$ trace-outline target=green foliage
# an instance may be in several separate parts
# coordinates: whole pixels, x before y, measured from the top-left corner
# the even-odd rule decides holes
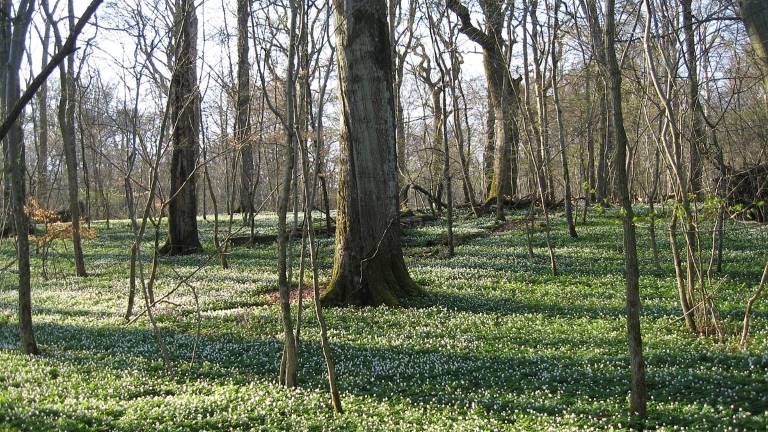
[[[298,390],[287,391],[274,383],[281,346],[277,306],[272,297],[276,284],[274,245],[232,249],[228,271],[216,266],[216,258],[189,280],[198,290],[201,311],[201,338],[196,345],[196,317],[194,293],[184,285],[157,309],[158,321],[175,362],[169,369],[162,364],[148,322],[125,325],[122,319],[128,288],[128,246],[131,236],[127,221],[113,221],[110,230],[95,222],[99,235],[83,245],[93,277],[74,279],[67,248],[50,251],[48,281],[40,277],[40,257],[34,257],[34,320],[43,355],[34,359],[18,354],[14,273],[0,275],[0,431],[104,431],[359,430],[363,431],[604,430],[627,428],[628,371],[621,230],[614,223],[619,211],[606,210],[579,227],[579,240],[570,240],[562,218],[551,222],[561,276],[550,276],[542,228],[534,228],[534,261],[527,258],[525,224],[512,222],[511,229],[503,230],[490,218],[457,218],[456,234],[465,238],[450,260],[432,252],[444,234],[444,227],[437,224],[405,229],[407,259],[413,276],[427,294],[398,308],[336,308],[326,310],[345,415],[334,415],[330,408],[317,327],[311,308],[304,313]],[[757,302],[749,350],[736,352],[732,339],[722,346],[712,340],[691,338],[680,321],[668,244],[661,239],[663,273],[655,273],[646,228],[638,226],[643,308],[642,325],[648,374],[649,414],[645,428],[668,430],[765,430],[768,425],[768,306]],[[729,335],[736,334],[745,299],[756,282],[768,249],[768,228],[728,221],[725,260],[726,277],[718,287],[718,305]],[[163,258],[156,291],[159,296],[175,288],[181,275],[191,274],[208,256]],[[321,276],[328,279],[332,263],[333,239],[320,239]],[[275,218],[267,214],[257,219],[259,233],[274,231]],[[0,260],[7,264],[13,257],[12,241],[0,242]],[[211,254],[211,224],[201,220],[202,239]],[[151,260],[151,243],[144,244],[145,266]],[[666,222],[657,220],[659,230],[667,229]],[[510,219],[524,219],[525,211]],[[195,346],[195,364],[189,364]]]

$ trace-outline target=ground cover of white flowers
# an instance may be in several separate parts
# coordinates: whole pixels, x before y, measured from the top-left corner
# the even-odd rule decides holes
[[[41,255],[33,257],[33,293],[35,332],[43,354],[33,359],[18,353],[16,296],[12,241],[3,240],[0,251],[0,377],[0,430],[141,431],[322,430],[402,431],[595,430],[627,428],[628,368],[620,227],[613,212],[590,214],[587,223],[578,225],[579,239],[569,239],[559,214],[552,223],[560,276],[550,277],[542,227],[538,224],[534,235],[535,259],[528,259],[524,224],[491,233],[493,219],[458,217],[456,232],[462,240],[453,259],[444,258],[438,245],[445,228],[439,223],[405,229],[406,258],[413,276],[426,294],[399,307],[325,309],[345,413],[337,416],[331,411],[312,305],[305,309],[300,351],[299,390],[284,390],[275,383],[281,345],[278,309],[273,300],[276,283],[275,245],[234,249],[229,257],[231,268],[223,271],[212,254],[212,222],[200,220],[207,255],[162,259],[156,290],[159,297],[175,288],[181,278],[207,263],[189,279],[199,294],[199,340],[195,296],[188,286],[179,287],[156,311],[162,335],[174,358],[169,368],[162,363],[148,321],[126,325],[123,318],[127,298],[130,233],[127,221],[93,223],[98,237],[84,242],[89,278],[72,278],[71,246],[59,242],[50,252],[43,277]],[[665,225],[659,228],[663,271],[655,272],[646,227],[640,225],[642,320],[649,398],[648,429],[729,430],[766,430],[768,426],[768,298],[757,302],[749,349],[738,351],[735,340],[746,300],[756,285],[768,251],[768,227],[729,222],[723,274],[717,276],[717,303],[729,337],[725,342],[689,336],[680,320]],[[321,242],[322,276],[328,277],[331,267],[333,239],[327,238]],[[260,233],[274,232],[274,214],[257,219]],[[150,266],[151,238],[143,247]]]

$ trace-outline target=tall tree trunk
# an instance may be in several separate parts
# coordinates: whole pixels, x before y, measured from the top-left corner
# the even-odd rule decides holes
[[[739,6],[740,14],[750,37],[754,49],[758,56],[762,61],[764,66],[768,67],[768,4],[763,0],[739,0]],[[768,93],[768,75],[764,79],[764,85]]]
[[[298,356],[296,341],[293,330],[290,301],[290,278],[288,274],[290,270],[288,262],[289,236],[287,230],[287,214],[292,182],[294,177],[296,146],[295,117],[295,89],[294,68],[295,64],[297,7],[295,0],[290,1],[290,27],[285,99],[286,103],[285,131],[286,139],[286,156],[280,186],[280,190],[277,209],[278,217],[278,284],[280,300],[280,308],[284,342],[282,359],[280,365],[279,383],[287,387],[294,387],[297,383]]]
[[[639,286],[639,271],[633,209],[628,185],[626,164],[628,140],[624,126],[621,83],[622,79],[615,49],[616,30],[615,25],[615,0],[606,0],[605,48],[610,82],[609,86],[613,109],[614,141],[616,145],[615,165],[617,189],[623,213],[624,249],[626,280],[626,293],[627,323],[631,378],[630,411],[633,416],[644,417],[646,412],[645,367],[643,358],[640,322],[640,312],[641,306]]]
[[[62,144],[66,165],[70,213],[71,217],[73,248],[76,273],[79,277],[87,275],[84,262],[81,238],[79,190],[77,169],[78,169],[76,144],[75,119],[75,97],[74,52],[67,56],[66,65],[62,63],[59,68],[60,74],[61,89],[57,115],[62,136]],[[61,35],[51,15],[46,2],[44,5],[55,36],[57,48],[61,49],[63,44]],[[68,1],[69,24],[70,32],[74,27],[74,9],[73,0]]]
[[[239,210],[248,217],[243,219],[247,222],[253,215],[253,198],[252,194],[253,174],[254,167],[252,142],[250,138],[250,72],[248,28],[250,12],[250,0],[237,0],[238,34],[237,95],[237,111],[235,121],[234,135],[238,148],[241,165],[241,172],[239,178]]]
[[[689,111],[692,119],[689,155],[690,165],[690,192],[699,199],[703,199],[702,158],[701,154],[706,144],[706,139],[702,115],[703,111],[700,103],[698,71],[694,27],[693,23],[692,0],[681,0],[686,50],[686,60],[688,71],[688,97]]]
[[[574,221],[569,168],[565,140],[565,129],[559,93],[558,73],[558,43],[559,19],[558,14],[559,12],[560,0],[555,0],[554,13],[553,35],[551,39],[552,77],[551,76],[558,129],[558,134],[564,184],[564,202],[566,219],[570,236],[575,239],[577,235]]]
[[[35,190],[38,203],[42,206],[47,207],[48,195],[48,142],[49,125],[48,110],[48,87],[46,82],[41,85],[37,98],[39,118],[39,128],[38,151],[36,169],[37,173],[37,186]],[[44,34],[42,41],[42,60],[41,64],[45,65],[48,61],[48,49],[50,44],[51,30],[51,25],[46,20]]]
[[[24,354],[39,354],[33,330],[32,314],[30,256],[28,233],[29,233],[29,219],[25,210],[26,190],[24,181],[26,168],[22,126],[20,118],[13,124],[4,140],[4,144],[9,175],[5,180],[10,180],[10,192],[12,215],[16,233],[16,247],[17,257],[20,335],[21,349]],[[35,2],[26,0],[20,2],[16,11],[17,15],[11,21],[11,0],[1,0],[0,5],[0,31],[4,38],[1,42],[3,51],[0,60],[6,60],[0,67],[4,69],[3,76],[3,93],[0,98],[4,107],[12,107],[20,98],[20,81],[19,74],[25,49],[26,34],[34,9]]]
[[[485,133],[485,143],[483,155],[483,177],[485,185],[485,196],[492,199],[491,189],[493,185],[494,175],[495,140],[495,113],[492,102],[489,97],[487,103],[486,112]]]
[[[591,41],[594,55],[602,79],[595,86],[599,103],[598,111],[599,115],[599,123],[598,127],[599,143],[597,169],[595,182],[592,186],[596,191],[596,201],[600,204],[606,204],[608,192],[608,159],[612,146],[611,139],[609,110],[606,87],[609,81],[607,74],[606,52],[604,46],[603,31],[601,27],[596,0],[580,0],[580,4],[586,15],[589,25]]]
[[[485,202],[489,203],[495,199],[497,206],[497,218],[503,218],[503,209],[504,195],[517,195],[517,163],[518,135],[514,119],[518,108],[518,92],[519,80],[512,80],[508,71],[504,50],[506,44],[503,33],[504,15],[502,4],[494,0],[481,0],[480,5],[487,22],[485,32],[477,28],[473,23],[468,9],[457,0],[445,0],[447,6],[460,20],[460,31],[483,49],[483,61],[489,96],[488,140],[486,147],[484,168],[487,178],[491,151],[491,141],[493,145],[493,176],[488,183],[489,187]],[[493,139],[491,139],[491,111],[493,115]]]
[[[174,32],[177,36],[174,46],[174,67],[170,85],[172,138],[171,181],[168,221],[169,232],[167,242],[161,250],[163,254],[176,255],[194,254],[202,250],[197,227],[196,166],[199,149],[200,107],[200,94],[198,89],[196,63],[197,55],[197,18],[194,2],[190,0],[175,0]]]
[[[384,0],[334,0],[334,7],[341,111],[340,168],[337,207],[336,250],[332,278],[322,299],[328,304],[398,304],[400,298],[420,291],[408,273],[401,249],[396,161],[394,107],[392,92],[392,63],[387,21],[387,8]]]

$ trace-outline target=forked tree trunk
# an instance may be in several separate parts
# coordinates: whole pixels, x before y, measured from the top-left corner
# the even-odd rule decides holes
[[[160,250],[167,255],[182,255],[200,252],[202,248],[199,238],[197,225],[196,166],[199,148],[200,106],[200,96],[197,81],[196,61],[197,55],[197,20],[194,2],[190,0],[176,0],[174,32],[176,35],[174,59],[175,63],[170,85],[172,138],[171,181],[168,221],[169,232],[167,244]]]
[[[4,142],[7,152],[6,163],[9,169],[10,193],[13,223],[17,236],[16,240],[18,279],[19,311],[21,351],[26,354],[38,354],[32,323],[30,255],[28,234],[29,230],[29,219],[25,210],[26,190],[24,181],[25,175],[25,155],[21,120],[17,120],[12,126]],[[20,85],[19,74],[25,47],[26,34],[34,8],[35,1],[22,1],[18,6],[17,15],[11,23],[11,0],[3,0],[0,4],[0,24],[3,28],[3,34],[10,37],[2,41],[6,63],[0,67],[5,67],[4,76],[4,93],[1,97],[4,107],[11,107],[18,101],[20,93]]]
[[[388,32],[386,2],[382,0],[334,0],[334,10],[341,112],[340,166],[337,208],[336,247],[333,274],[323,299],[326,304],[397,305],[401,297],[417,293],[419,289],[410,276],[406,267],[400,242],[399,208],[396,163],[394,104],[392,92],[392,63]]]
[[[614,23],[615,17],[615,0],[606,0],[606,14],[605,45],[608,70],[610,95],[613,106],[612,116],[616,148],[615,163],[617,190],[623,213],[624,253],[625,262],[627,323],[631,378],[630,387],[630,412],[632,416],[644,417],[646,412],[645,366],[643,358],[640,322],[640,311],[641,307],[639,285],[639,271],[633,209],[628,184],[626,164],[626,152],[628,141],[624,126],[622,102],[621,74],[615,49],[616,28]]]
[[[497,217],[503,217],[503,195],[516,195],[518,170],[517,165],[518,134],[514,120],[518,107],[518,92],[519,80],[512,81],[504,54],[505,43],[503,32],[504,14],[501,2],[489,0],[480,1],[480,5],[487,22],[486,31],[482,31],[473,24],[468,8],[456,0],[446,0],[446,5],[460,20],[460,31],[483,49],[483,61],[489,97],[488,140],[486,144],[484,167],[486,178],[490,177],[489,155],[493,154],[493,176],[489,180],[485,202],[491,202],[495,199],[497,203]]]

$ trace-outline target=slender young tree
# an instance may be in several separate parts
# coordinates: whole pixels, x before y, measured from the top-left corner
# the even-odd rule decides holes
[[[551,55],[552,69],[551,76],[553,91],[557,124],[558,128],[558,138],[564,185],[564,203],[566,219],[570,236],[575,239],[577,235],[574,221],[570,174],[567,154],[566,149],[566,135],[560,95],[558,76],[560,72],[558,69],[558,64],[562,49],[559,34],[560,28],[559,13],[561,0],[554,0],[555,4],[553,12],[553,24],[551,42]]]
[[[79,197],[78,167],[77,158],[75,120],[76,77],[74,72],[75,64],[74,50],[66,56],[66,61],[59,64],[60,83],[61,87],[57,115],[59,126],[62,136],[62,144],[66,163],[70,218],[71,216],[73,248],[76,274],[80,276],[87,276],[84,260],[81,237],[81,228],[80,224],[81,212]],[[48,1],[44,0],[43,4],[48,20],[52,27],[54,33],[57,49],[63,52],[63,40],[60,31],[51,11],[48,6]],[[71,33],[74,28],[74,5],[73,0],[67,1],[68,22]]]
[[[171,177],[170,199],[168,209],[168,240],[161,250],[164,254],[175,255],[184,255],[200,252],[202,248],[198,234],[197,219],[196,168],[199,149],[200,111],[200,96],[197,79],[197,18],[194,0],[176,0],[175,4],[173,32],[175,37],[173,59],[175,63],[170,85],[172,142]]]
[[[616,145],[615,164],[617,192],[620,200],[623,222],[627,320],[631,380],[630,411],[633,416],[645,417],[646,409],[645,367],[643,358],[640,322],[640,311],[639,272],[634,217],[626,167],[628,140],[625,129],[622,103],[621,72],[616,52],[615,0],[607,0],[605,19],[605,56],[607,61],[610,97],[613,108],[612,114],[614,141]]]
[[[386,2],[382,0],[334,0],[335,31],[336,35],[341,119],[340,150],[341,154],[337,206],[336,248],[333,273],[323,300],[328,304],[398,304],[401,297],[417,293],[419,289],[408,273],[400,244],[399,201],[396,164],[394,104],[392,89],[392,64]]]

